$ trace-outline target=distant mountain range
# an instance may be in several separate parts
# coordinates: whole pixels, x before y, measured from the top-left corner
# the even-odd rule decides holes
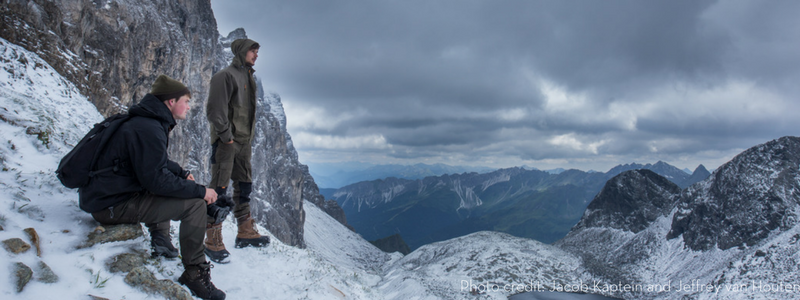
[[[495,169],[483,167],[461,166],[452,166],[444,164],[436,164],[430,165],[426,164],[404,165],[389,164],[387,165],[377,165],[362,163],[330,163],[328,164],[314,164],[309,166],[310,172],[319,187],[329,189],[334,189],[362,181],[367,181],[392,177],[411,180],[420,179],[431,176],[438,176],[446,174],[458,174],[468,172],[489,172]]]
[[[692,175],[663,162],[645,165],[635,164],[620,165],[606,173],[569,170],[558,172],[509,168],[481,174],[475,172],[426,177],[422,179],[413,180],[389,177],[384,179],[355,183],[333,191],[327,190],[320,191],[334,200],[344,209],[348,223],[367,240],[376,240],[397,234],[403,238],[412,250],[422,245],[485,230],[498,231],[551,243],[563,237],[579,220],[590,201],[601,189],[607,180],[627,170],[648,169],[662,175],[681,187],[686,187],[709,176],[708,170],[701,164]]]

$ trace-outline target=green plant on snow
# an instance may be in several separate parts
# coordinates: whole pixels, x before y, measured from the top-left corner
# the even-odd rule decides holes
[[[111,277],[102,278],[101,275],[101,271],[99,271],[95,274],[92,270],[88,270],[91,274],[90,282],[96,289],[100,289],[104,288],[107,282],[110,278]]]

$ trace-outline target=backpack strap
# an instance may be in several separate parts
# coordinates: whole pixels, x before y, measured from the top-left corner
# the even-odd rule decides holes
[[[119,159],[115,159],[112,166],[93,171],[90,171],[88,175],[90,178],[95,176],[99,174],[105,173],[114,170],[112,171],[117,172],[120,170],[120,166]]]

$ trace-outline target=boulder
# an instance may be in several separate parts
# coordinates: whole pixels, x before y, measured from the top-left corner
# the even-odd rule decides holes
[[[31,247],[30,245],[19,238],[12,238],[3,241],[3,245],[5,249],[12,253],[16,254],[23,253],[29,250]]]
[[[91,247],[97,244],[129,240],[143,237],[143,232],[141,224],[125,224],[115,225],[99,226],[92,232],[88,236],[88,240],[77,248],[80,249]]]
[[[113,273],[125,273],[130,272],[137,267],[144,266],[145,262],[145,256],[141,254],[133,253],[123,253],[118,255],[111,258],[106,264],[109,271]]]
[[[179,285],[169,280],[157,280],[154,274],[144,267],[140,266],[135,268],[125,277],[124,281],[132,286],[150,294],[159,295],[171,300],[192,300],[194,299],[189,292],[184,289]]]
[[[28,235],[31,242],[35,248],[37,253],[37,256],[41,257],[42,253],[40,245],[40,238],[38,234],[34,228],[27,228],[23,230],[28,234]]]
[[[37,281],[45,283],[55,283],[59,281],[59,276],[55,274],[49,266],[44,262],[40,261],[38,265],[37,274]]]
[[[20,262],[16,262],[14,266],[13,276],[16,278],[16,288],[18,293],[21,292],[24,288],[30,281],[32,277],[33,273],[30,267]]]

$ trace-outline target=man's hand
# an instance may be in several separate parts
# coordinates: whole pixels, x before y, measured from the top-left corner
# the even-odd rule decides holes
[[[227,144],[233,144],[234,142],[234,140],[230,140],[230,141],[224,143]]]
[[[204,199],[208,205],[212,204],[216,202],[218,196],[214,189],[206,188],[206,193]]]
[[[189,174],[186,179],[188,180],[195,181],[195,179],[193,175],[191,174]]]

